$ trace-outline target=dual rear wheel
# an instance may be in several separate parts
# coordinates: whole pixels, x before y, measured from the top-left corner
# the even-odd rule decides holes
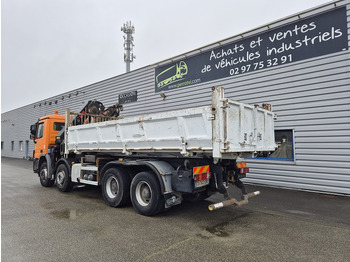
[[[130,202],[130,188],[131,178],[129,174],[125,170],[118,168],[109,168],[105,173],[102,179],[102,191],[103,197],[107,204],[113,207],[120,207],[126,205]]]
[[[103,197],[107,204],[113,207],[119,207],[127,205],[131,202],[136,211],[142,215],[151,216],[160,212],[164,209],[165,203],[160,188],[159,183],[155,175],[151,172],[141,172],[135,175],[135,176],[132,180],[130,175],[126,170],[119,168],[110,168],[105,173],[102,179],[102,191]]]
[[[165,201],[163,196],[161,192],[160,186],[157,177],[151,172],[139,172],[133,179],[131,185],[131,199],[133,206],[137,212],[143,215],[150,216],[155,215],[159,213],[164,210],[165,206]]]

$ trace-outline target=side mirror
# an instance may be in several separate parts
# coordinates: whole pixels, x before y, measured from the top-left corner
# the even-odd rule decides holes
[[[30,139],[33,140],[35,139],[35,137],[37,129],[37,125],[35,124],[33,125],[31,125],[30,128]]]

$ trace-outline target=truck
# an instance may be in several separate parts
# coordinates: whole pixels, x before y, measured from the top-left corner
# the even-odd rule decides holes
[[[57,109],[54,114],[41,117],[30,129],[35,145],[33,153],[33,171],[38,174],[42,186],[47,187],[56,186],[60,192],[69,192],[77,184],[100,186],[103,198],[109,206],[119,207],[131,204],[139,214],[149,216],[155,215],[188,199],[193,201],[207,198],[215,193],[223,194],[223,201],[209,205],[209,211],[232,205],[240,206],[248,203],[248,199],[259,194],[259,191],[248,193],[241,179],[250,171],[244,159],[249,158],[260,152],[270,152],[275,150],[274,127],[275,114],[271,110],[271,104],[262,108],[257,105],[251,105],[225,98],[223,87],[213,87],[211,105],[166,112],[154,113],[127,117],[119,116],[123,106],[117,104],[105,111],[103,104],[97,101],[90,101],[86,107],[79,112],[72,112],[67,108],[64,115],[59,115]],[[231,197],[227,190],[230,185],[235,185],[241,192],[241,200]]]

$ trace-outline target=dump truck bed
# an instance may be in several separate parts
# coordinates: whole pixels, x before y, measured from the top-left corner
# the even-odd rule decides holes
[[[214,158],[230,158],[250,154],[261,151],[274,151],[275,147],[274,132],[274,113],[270,111],[250,105],[224,98],[223,88],[213,88],[212,105],[173,111],[143,115],[95,123],[73,126],[66,122],[66,153],[73,152],[78,153],[95,151],[96,152],[119,152],[127,155],[138,153],[174,153],[186,157],[207,155]]]

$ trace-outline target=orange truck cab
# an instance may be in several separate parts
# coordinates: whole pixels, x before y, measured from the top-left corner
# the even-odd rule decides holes
[[[56,136],[61,130],[65,124],[65,115],[59,115],[58,110],[55,110],[54,114],[48,115],[40,118],[36,124],[31,125],[30,129],[31,133],[30,137],[35,143],[33,154],[34,161],[33,164],[33,169],[39,172],[43,169],[46,173],[49,167],[42,167],[40,163],[45,162],[40,159],[47,158],[51,151],[56,148]]]

